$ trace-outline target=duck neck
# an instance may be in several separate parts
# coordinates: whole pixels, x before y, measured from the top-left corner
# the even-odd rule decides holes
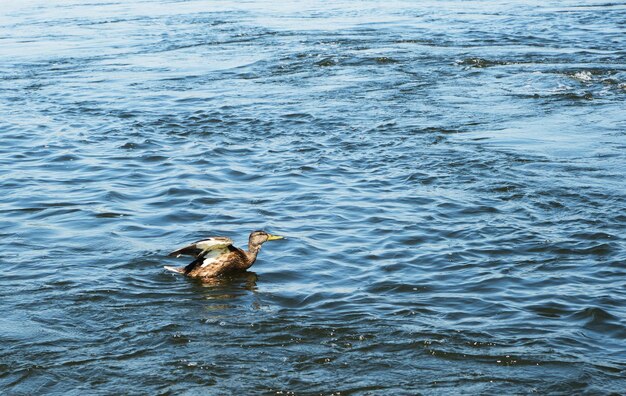
[[[246,255],[248,259],[248,265],[250,266],[254,263],[259,252],[261,247],[260,245],[249,244],[248,247],[248,251],[247,249]]]

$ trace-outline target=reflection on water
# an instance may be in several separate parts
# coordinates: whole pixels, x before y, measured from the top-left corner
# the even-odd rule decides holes
[[[338,394],[621,394],[626,387],[626,295],[625,288],[626,168],[624,100],[626,96],[624,4],[599,2],[405,1],[274,3],[216,1],[97,2],[3,1],[0,16],[0,288],[0,394]],[[289,238],[279,245],[265,246],[252,271],[202,283],[164,270],[163,265],[180,265],[165,255],[183,241],[224,234],[242,247],[253,229],[267,229]]]
[[[254,294],[257,290],[257,281],[258,277],[256,273],[247,271],[242,273],[237,273],[231,274],[217,278],[184,278],[199,288],[198,292],[204,296],[208,300],[225,300],[234,299],[242,295]]]

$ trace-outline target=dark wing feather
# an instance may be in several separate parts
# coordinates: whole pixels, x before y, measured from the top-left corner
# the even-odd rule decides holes
[[[204,252],[217,249],[222,249],[231,245],[232,245],[233,241],[229,238],[225,237],[210,237],[205,239],[194,242],[184,247],[169,253],[169,256],[177,257],[181,255],[188,255],[194,257],[198,257]]]
[[[196,247],[195,243],[190,245],[189,245],[174,251],[168,254],[168,256],[175,257],[177,257],[181,255],[187,255],[195,257],[199,257],[198,256],[203,250]]]
[[[199,257],[198,257],[193,261],[191,263],[184,267],[184,270],[183,272],[186,276],[187,275],[195,268],[199,265],[201,265],[205,257],[201,256]]]

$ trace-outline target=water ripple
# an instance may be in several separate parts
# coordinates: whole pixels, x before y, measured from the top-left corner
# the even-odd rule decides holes
[[[0,320],[0,389],[11,394],[158,393],[392,394],[396,393],[619,394],[626,388],[625,253],[623,231],[626,220],[623,101],[626,94],[624,7],[619,3],[511,5],[503,2],[350,3],[288,5],[263,2],[206,4],[192,0],[171,3],[94,2],[8,2],[0,18],[0,135],[0,238],[0,297],[5,313]],[[183,243],[213,234],[230,236],[241,247],[255,228],[287,235],[286,241],[265,245],[252,271],[210,281],[192,281],[162,268],[186,263],[165,255]]]

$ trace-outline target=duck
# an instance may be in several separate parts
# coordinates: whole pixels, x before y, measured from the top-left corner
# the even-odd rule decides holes
[[[164,266],[165,269],[176,273],[181,274],[194,278],[215,278],[228,273],[244,271],[251,267],[254,263],[261,248],[261,245],[268,241],[284,239],[284,236],[273,235],[261,230],[251,232],[248,241],[248,250],[244,250],[233,246],[233,242],[229,237],[217,236],[209,237],[189,244],[170,253],[168,256],[173,257],[179,257],[185,255],[194,257],[193,261],[185,267],[178,267]]]

